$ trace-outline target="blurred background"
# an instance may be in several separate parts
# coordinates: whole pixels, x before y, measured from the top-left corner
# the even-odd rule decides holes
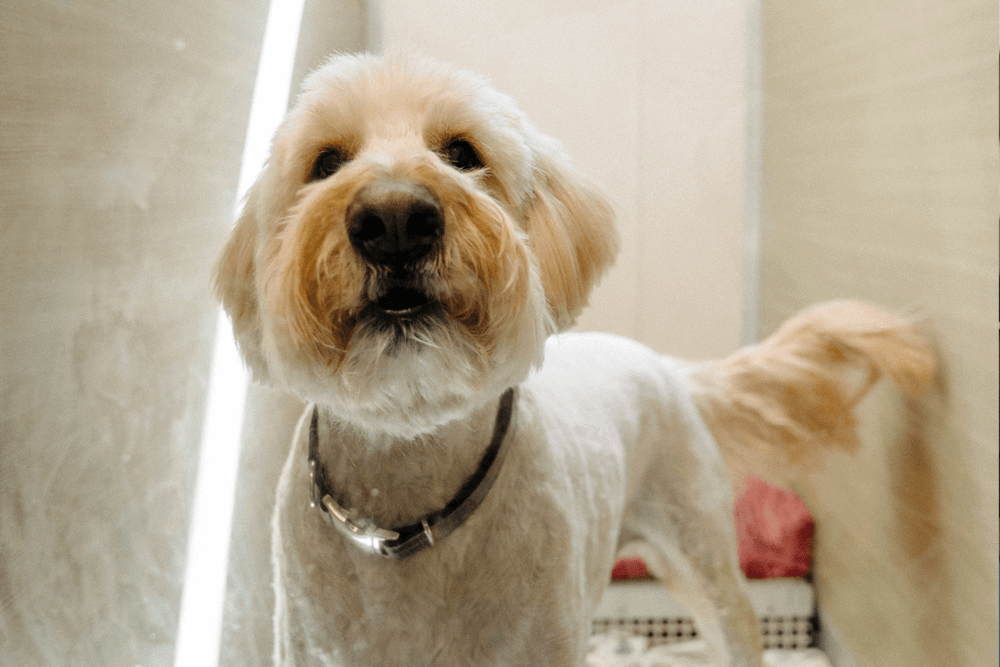
[[[632,336],[669,355],[713,358],[766,335],[794,311],[823,299],[864,298],[927,321],[942,354],[946,380],[916,439],[904,437],[890,396],[866,406],[863,453],[831,461],[814,488],[801,490],[816,517],[815,583],[824,617],[843,645],[844,660],[877,667],[997,664],[998,418],[998,4],[985,0],[806,0],[576,0],[484,2],[306,0],[294,47],[293,87],[330,52],[412,47],[488,76],[545,132],[563,141],[579,169],[602,187],[617,207],[624,250],[578,325]],[[231,224],[269,6],[265,0],[184,0],[138,3],[121,0],[8,0],[0,6],[0,627],[0,665],[163,666],[174,664],[197,479],[218,312],[208,288],[210,268]],[[301,405],[292,398],[255,386],[248,393],[239,455],[218,665],[269,665],[271,651],[269,523],[275,481]]]

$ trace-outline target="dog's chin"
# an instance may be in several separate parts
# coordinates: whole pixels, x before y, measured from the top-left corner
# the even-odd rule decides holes
[[[348,350],[333,374],[305,360],[282,355],[279,350],[288,351],[288,346],[274,346],[285,385],[306,401],[322,404],[334,417],[371,436],[370,442],[386,442],[396,439],[414,439],[433,432],[445,424],[465,417],[526,377],[536,356],[514,348],[496,350],[490,359],[462,332],[460,326],[446,317],[442,307],[432,301],[396,310],[373,304],[363,309],[357,319]]]
[[[343,419],[366,431],[404,438],[411,438],[430,432],[446,423],[463,417],[503,387],[493,387],[488,369],[474,347],[455,325],[446,320],[435,304],[428,304],[411,312],[399,313],[373,312],[356,326],[350,349],[337,374],[338,401],[330,406]]]

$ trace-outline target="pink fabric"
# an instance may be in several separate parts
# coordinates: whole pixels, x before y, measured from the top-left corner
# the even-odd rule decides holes
[[[754,579],[804,576],[808,571],[811,558],[811,541],[813,534],[813,518],[807,507],[793,492],[771,485],[758,478],[751,477],[735,506],[735,517],[740,565],[746,577]],[[622,558],[617,562],[612,572],[612,579],[627,579],[649,575],[640,558]]]
[[[638,578],[648,576],[648,572],[644,563],[641,558],[635,557],[628,557],[618,559],[612,571],[612,579],[621,579]]]
[[[752,477],[748,481],[746,490],[735,505],[735,516],[738,541],[740,565],[747,577],[752,579],[803,576],[808,572],[811,558],[811,543],[814,525],[810,511],[795,493],[769,484],[760,479]]]

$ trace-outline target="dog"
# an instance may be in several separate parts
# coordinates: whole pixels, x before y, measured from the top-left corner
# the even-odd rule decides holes
[[[689,606],[720,665],[755,667],[762,664],[757,622],[737,562],[730,478],[752,469],[784,482],[813,465],[827,448],[855,448],[851,409],[878,376],[886,373],[915,393],[925,388],[933,364],[925,343],[910,324],[874,307],[852,302],[829,304],[792,320],[770,341],[715,364],[689,364],[666,358],[631,340],[604,334],[567,333],[618,250],[613,210],[571,167],[559,143],[537,131],[511,101],[481,78],[414,54],[335,56],[306,79],[302,93],[273,138],[270,156],[214,269],[214,290],[231,318],[240,351],[255,380],[288,390],[308,402],[279,481],[273,523],[275,665],[583,665],[591,621],[617,555],[635,554]]]

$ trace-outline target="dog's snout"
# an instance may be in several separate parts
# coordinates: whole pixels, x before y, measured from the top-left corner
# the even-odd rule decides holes
[[[418,184],[396,181],[382,181],[361,189],[348,207],[346,221],[349,238],[356,251],[367,261],[373,264],[394,267],[407,265],[423,258],[431,252],[444,231],[444,219],[439,199],[427,188]]]

